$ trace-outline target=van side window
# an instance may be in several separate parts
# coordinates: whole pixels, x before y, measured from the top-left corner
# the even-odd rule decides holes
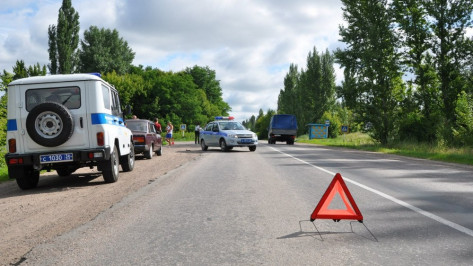
[[[105,86],[102,83],[102,92],[104,103],[104,107],[109,110],[111,109],[110,92],[109,88]]]
[[[112,115],[116,116],[120,116],[121,114],[120,101],[119,103],[118,93],[116,91],[112,91]]]

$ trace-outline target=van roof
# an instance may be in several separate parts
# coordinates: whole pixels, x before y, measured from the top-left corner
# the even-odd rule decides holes
[[[11,82],[9,85],[20,85],[31,84],[48,83],[78,81],[95,80],[99,81],[103,81],[101,78],[93,74],[56,74],[58,75],[38,76],[31,77],[19,79]]]

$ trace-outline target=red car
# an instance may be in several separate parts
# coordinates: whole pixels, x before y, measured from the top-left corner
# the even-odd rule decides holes
[[[153,157],[153,153],[156,153],[156,155],[161,156],[162,154],[162,139],[161,135],[157,133],[154,125],[152,121],[141,119],[131,119],[126,121],[126,127],[132,131],[134,144],[134,148],[135,154],[143,154],[145,158],[150,159]]]

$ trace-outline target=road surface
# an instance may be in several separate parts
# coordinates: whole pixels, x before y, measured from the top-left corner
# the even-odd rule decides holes
[[[151,184],[130,195],[94,220],[47,243],[38,246],[25,255],[22,265],[216,265],[227,264],[250,265],[373,265],[473,265],[473,168],[388,155],[308,145],[261,145],[254,152],[238,148],[226,153],[211,148],[197,159],[161,177]],[[363,224],[345,220],[336,223],[331,220],[315,220],[314,225],[307,221],[336,173],[340,173],[363,216]],[[331,207],[341,205],[341,199],[334,198]]]

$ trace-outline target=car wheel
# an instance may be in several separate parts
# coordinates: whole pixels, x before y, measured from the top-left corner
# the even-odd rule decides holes
[[[208,150],[208,146],[206,145],[204,140],[202,138],[201,143],[201,147],[202,151],[207,151]]]
[[[35,171],[32,167],[9,167],[8,169],[9,177],[11,178],[15,178],[18,186],[21,188],[19,189],[26,190],[36,188],[39,181],[39,175],[40,175],[39,171]]]
[[[34,107],[28,114],[26,122],[26,128],[29,135],[33,141],[40,145],[48,147],[53,147],[61,145],[71,138],[74,128],[73,119],[71,114],[65,106],[61,104],[53,102],[47,102]]]
[[[103,177],[106,183],[112,183],[118,181],[119,171],[119,170],[118,147],[117,149],[116,145],[110,155],[110,159],[103,162],[103,164],[101,168],[102,169]]]
[[[221,151],[224,151],[225,152],[229,150],[226,144],[226,142],[223,138],[221,141],[220,139],[220,147]]]
[[[121,157],[121,164],[123,171],[128,172],[132,171],[134,169],[135,159],[134,146],[133,142],[131,142],[130,147],[130,153]]]
[[[254,151],[256,150],[256,146],[249,146],[249,150],[253,152]]]
[[[162,146],[161,144],[159,148],[156,152],[157,157],[158,156],[162,156]]]
[[[153,151],[154,147],[152,143],[151,146],[150,146],[148,151],[145,151],[144,156],[145,158],[150,159],[153,157],[153,153],[154,153]]]

